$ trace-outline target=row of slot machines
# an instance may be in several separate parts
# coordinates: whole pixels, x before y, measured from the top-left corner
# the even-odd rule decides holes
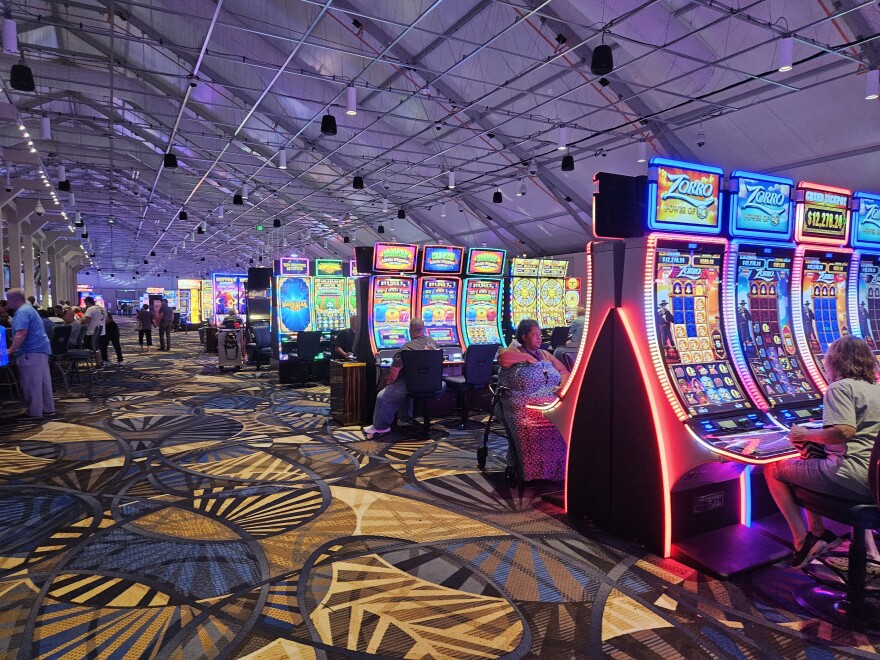
[[[880,196],[737,170],[729,175],[727,191],[722,191],[723,171],[717,167],[653,158],[639,204],[620,203],[622,215],[643,213],[640,224],[595,212],[597,234],[624,240],[592,242],[588,247],[589,322],[572,377],[557,401],[544,411],[570,441],[565,508],[623,536],[638,539],[653,551],[723,577],[779,560],[789,551],[779,542],[786,537],[761,474],[765,464],[798,455],[787,436],[791,424],[821,424],[821,397],[828,384],[822,361],[829,344],[847,333],[862,337],[880,353]],[[600,173],[594,200],[603,195]],[[600,280],[610,286],[590,287]]]

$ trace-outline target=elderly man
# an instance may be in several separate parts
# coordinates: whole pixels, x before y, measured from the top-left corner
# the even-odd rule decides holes
[[[10,289],[7,293],[8,307],[15,312],[12,321],[13,339],[8,351],[15,357],[27,410],[24,417],[36,419],[55,414],[55,408],[48,359],[51,352],[50,342],[45,331],[43,321],[32,305],[27,303],[22,289]]]
[[[99,339],[105,332],[105,327],[107,314],[105,309],[101,306],[97,304],[94,297],[89,296],[85,298],[86,309],[81,321],[87,328],[87,341],[89,344],[88,348],[91,349],[93,345],[93,335],[98,335]],[[96,367],[101,368],[103,364],[100,351],[96,350],[95,355]]]
[[[374,412],[373,424],[362,429],[367,439],[389,432],[396,410],[400,417],[409,417],[410,403],[405,381],[399,377],[403,364],[401,353],[407,350],[440,350],[435,342],[425,334],[425,325],[423,320],[419,318],[413,318],[409,325],[411,339],[395,354],[389,373],[386,386],[377,396]]]

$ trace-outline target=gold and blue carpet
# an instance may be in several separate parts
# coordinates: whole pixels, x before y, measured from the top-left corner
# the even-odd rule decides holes
[[[805,615],[789,594],[806,579],[798,572],[776,566],[734,582],[719,582],[564,517],[532,488],[510,490],[503,477],[504,445],[493,444],[486,474],[476,469],[477,432],[450,431],[443,441],[417,441],[398,434],[365,441],[359,429],[328,426],[328,390],[323,387],[289,389],[277,385],[277,373],[263,372],[218,373],[215,356],[201,354],[195,333],[175,335],[172,353],[137,354],[131,324],[122,324],[127,343],[126,365],[102,371],[98,385],[57,392],[59,416],[40,423],[11,420],[22,406],[4,400],[0,460],[0,654],[7,658],[595,658],[644,658],[877,657],[880,639],[838,629]]]

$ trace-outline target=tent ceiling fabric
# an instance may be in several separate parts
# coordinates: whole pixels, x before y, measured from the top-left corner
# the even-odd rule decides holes
[[[880,6],[874,1],[695,0],[411,0],[403,3],[366,0],[170,0],[45,2],[24,0],[4,3],[38,87],[32,94],[11,90],[6,77],[18,54],[2,54],[5,92],[32,135],[50,175],[64,164],[76,200],[58,193],[67,212],[80,211],[89,233],[86,249],[104,271],[194,275],[287,254],[351,257],[351,246],[378,241],[377,225],[402,241],[501,245],[514,253],[555,254],[580,250],[591,235],[590,203],[594,171],[642,174],[646,165],[636,162],[641,140],[648,152],[735,168],[749,168],[858,189],[880,190],[880,104],[864,100],[866,72],[880,65]],[[3,144],[15,180],[37,182],[38,172],[28,162],[15,121],[4,119]],[[612,47],[616,69],[601,80],[589,71],[593,48],[604,42]],[[794,37],[793,70],[777,72],[776,58],[785,35]],[[321,134],[321,118],[335,116],[336,135]],[[39,139],[41,117],[52,119],[52,139]],[[563,152],[575,156],[575,171],[560,171]],[[356,88],[356,114],[347,114],[349,86]],[[178,169],[162,167],[165,152],[177,155]],[[567,133],[568,151],[558,150],[560,125]],[[364,177],[364,190],[352,189],[355,174]],[[66,229],[59,215],[45,229]],[[232,204],[236,194],[247,193],[244,205]],[[491,202],[500,185],[502,204]],[[447,189],[451,169],[457,186]],[[700,128],[706,145],[696,145]],[[284,150],[287,168],[278,168]]]

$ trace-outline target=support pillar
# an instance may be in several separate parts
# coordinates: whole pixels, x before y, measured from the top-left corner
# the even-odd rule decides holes
[[[21,239],[23,247],[23,251],[21,257],[23,269],[23,287],[26,298],[34,295],[34,244],[33,235],[31,232],[30,223],[22,221],[21,226]]]

